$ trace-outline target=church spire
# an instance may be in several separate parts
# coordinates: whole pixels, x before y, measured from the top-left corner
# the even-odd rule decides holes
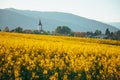
[[[39,31],[43,31],[42,28],[42,24],[40,18],[39,21],[39,25],[38,23],[39,29]]]
[[[39,20],[39,26],[42,25],[40,18]]]

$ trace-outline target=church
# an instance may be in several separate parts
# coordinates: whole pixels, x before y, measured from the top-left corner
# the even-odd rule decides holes
[[[39,32],[43,32],[42,24],[40,19],[39,18],[38,30]]]

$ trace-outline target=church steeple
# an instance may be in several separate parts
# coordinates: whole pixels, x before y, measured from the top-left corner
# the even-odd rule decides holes
[[[40,18],[39,21],[39,25],[38,23],[39,29],[38,27],[39,31],[43,31],[42,28],[42,24]]]

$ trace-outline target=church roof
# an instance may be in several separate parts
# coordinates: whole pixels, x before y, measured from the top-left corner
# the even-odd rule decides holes
[[[40,18],[39,20],[39,24],[37,25],[42,25]]]

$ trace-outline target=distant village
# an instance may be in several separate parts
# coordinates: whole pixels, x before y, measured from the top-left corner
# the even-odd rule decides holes
[[[74,32],[67,26],[57,26],[55,30],[51,32],[50,31],[46,31],[44,30],[42,25],[41,20],[39,20],[38,27],[38,29],[37,30],[25,29],[24,31],[22,27],[17,27],[14,29],[10,30],[8,26],[6,26],[2,31],[0,28],[0,31],[7,32],[11,32],[22,33],[31,34],[35,34],[50,35],[57,35],[68,36],[81,37],[96,38],[105,39],[120,40],[120,30],[115,32],[111,32],[108,27],[105,31],[105,33],[101,33],[103,32],[99,30],[95,30],[94,32]]]

